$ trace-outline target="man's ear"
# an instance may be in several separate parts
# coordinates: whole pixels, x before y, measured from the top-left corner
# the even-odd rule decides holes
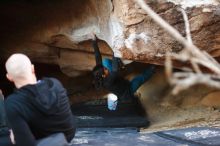
[[[13,82],[13,79],[7,72],[6,77],[9,81]]]
[[[35,69],[33,64],[32,63],[31,69],[33,74],[35,74]]]

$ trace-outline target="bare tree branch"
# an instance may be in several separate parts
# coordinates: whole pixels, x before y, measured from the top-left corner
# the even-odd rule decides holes
[[[186,13],[184,9],[183,8],[179,8],[179,9],[181,12],[183,16],[185,24],[186,33],[186,37],[188,41],[188,43],[193,44],[192,41],[191,32],[190,31],[190,27],[187,14]]]
[[[199,66],[194,59],[195,58],[191,58],[190,61],[192,65],[192,66],[196,73],[202,73],[202,72],[199,67]]]
[[[166,53],[166,58],[165,63],[166,69],[165,67],[165,72],[168,78],[169,82],[171,82],[171,80],[170,80],[172,77],[172,67],[173,69],[172,65],[171,54],[170,53]]]
[[[173,93],[176,94],[180,91],[188,88],[193,85],[198,84],[205,84],[220,89],[220,66],[218,62],[206,52],[202,51],[193,44],[190,31],[190,27],[188,19],[186,12],[182,9],[180,9],[184,19],[186,32],[186,39],[174,28],[164,20],[149,7],[144,1],[145,0],[135,0],[140,7],[160,26],[185,47],[179,54],[175,54],[167,53],[166,55],[166,59],[165,63],[166,69],[165,71],[170,83],[174,85],[174,88]],[[178,60],[183,62],[187,62],[191,63],[192,67],[193,68],[195,72],[177,72],[173,73],[172,59]],[[200,66],[201,66],[208,68],[211,72],[212,70],[214,74],[210,74],[202,73]]]

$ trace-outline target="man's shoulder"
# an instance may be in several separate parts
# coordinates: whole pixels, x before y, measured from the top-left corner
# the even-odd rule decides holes
[[[59,80],[53,77],[43,77],[43,80]]]
[[[53,77],[45,77],[41,80],[48,82],[52,82],[56,84],[61,84],[61,82],[57,79]]]

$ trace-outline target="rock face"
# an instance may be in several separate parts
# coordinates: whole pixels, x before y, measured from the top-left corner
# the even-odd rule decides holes
[[[150,19],[138,5],[132,0],[76,0],[54,1],[32,0],[34,1],[24,1],[20,2],[10,1],[2,1],[0,7],[1,24],[0,25],[0,38],[1,56],[4,61],[12,52],[21,52],[29,55],[34,62],[52,64],[58,64],[63,72],[70,76],[76,76],[91,70],[95,63],[92,49],[90,39],[88,34],[95,32],[100,40],[99,43],[103,56],[112,56],[112,50],[120,52],[120,56],[125,59],[135,60],[143,62],[163,65],[164,57],[166,51],[178,53],[183,48],[179,44]],[[182,16],[176,7],[183,7],[187,12],[189,19],[193,41],[197,46],[206,51],[216,58],[220,57],[220,2],[216,0],[204,1],[206,0],[199,0],[192,2],[189,0],[147,0],[145,1],[160,15],[184,35],[184,24]]]

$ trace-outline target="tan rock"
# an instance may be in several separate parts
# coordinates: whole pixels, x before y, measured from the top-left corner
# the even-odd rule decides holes
[[[216,92],[211,93],[204,97],[201,102],[202,105],[214,107],[220,107],[220,91],[216,91]]]

